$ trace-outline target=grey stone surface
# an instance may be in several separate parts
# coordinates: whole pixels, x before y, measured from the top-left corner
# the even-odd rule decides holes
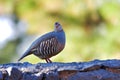
[[[1,72],[0,70],[0,80],[3,80],[2,70]]]
[[[96,60],[88,62],[80,62],[64,63],[60,63],[56,62],[52,63],[45,63],[31,64],[27,62],[21,63],[15,63],[1,64],[0,67],[0,80],[32,80],[120,80],[120,60],[115,60],[116,59],[112,60]]]

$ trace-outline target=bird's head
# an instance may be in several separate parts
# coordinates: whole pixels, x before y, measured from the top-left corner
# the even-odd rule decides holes
[[[55,32],[58,32],[63,30],[61,24],[59,22],[55,22],[54,26],[55,28],[54,27]]]

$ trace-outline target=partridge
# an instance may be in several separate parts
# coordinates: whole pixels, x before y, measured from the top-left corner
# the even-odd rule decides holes
[[[32,44],[22,56],[18,61],[19,61],[25,57],[31,54],[33,54],[41,59],[45,59],[47,63],[51,63],[52,61],[48,58],[52,58],[51,57],[56,55],[62,51],[64,49],[66,41],[65,34],[65,33],[60,23],[59,22],[55,22],[54,27],[54,31],[47,33],[43,35],[34,41]]]

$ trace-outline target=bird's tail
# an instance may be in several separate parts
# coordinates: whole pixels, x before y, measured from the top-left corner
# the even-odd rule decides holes
[[[27,51],[22,55],[23,56],[19,58],[18,61],[19,61],[25,57],[33,53],[29,52],[31,51]]]

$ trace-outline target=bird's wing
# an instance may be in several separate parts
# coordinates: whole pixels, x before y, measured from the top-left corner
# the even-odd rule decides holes
[[[43,35],[33,42],[29,49],[30,50],[35,51],[38,46],[43,42],[48,40],[52,38],[55,38],[56,40],[56,37],[54,33],[55,32],[51,32]]]

